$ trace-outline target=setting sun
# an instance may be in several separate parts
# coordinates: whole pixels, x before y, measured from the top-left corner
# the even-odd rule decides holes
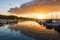
[[[38,15],[37,18],[42,19],[44,19],[44,15]]]

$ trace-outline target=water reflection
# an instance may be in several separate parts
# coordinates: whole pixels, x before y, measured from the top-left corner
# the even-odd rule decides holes
[[[9,40],[7,39],[12,40],[59,40],[60,38],[60,26],[59,26],[55,28],[41,25],[36,22],[32,21],[21,21],[23,22],[10,23],[1,25],[0,28],[0,40]]]
[[[48,29],[53,29],[59,33],[60,33],[60,25],[59,25],[55,27],[51,26],[45,26],[47,30]]]
[[[9,24],[4,24],[0,26],[0,40],[34,40],[31,38],[27,37],[23,35],[19,32],[13,31],[8,28],[9,27],[14,24],[18,24],[16,23],[7,23]]]
[[[59,26],[55,28],[55,32],[56,30],[59,34],[60,32],[60,26]]]
[[[0,27],[3,27],[3,25],[11,25],[9,24],[13,25],[11,24],[17,24],[19,22],[17,21],[13,22],[12,22],[0,23]]]
[[[60,27],[54,28],[54,29],[52,27],[43,27],[43,25],[40,25],[39,24],[33,21],[24,21],[24,22],[19,22],[20,23],[14,24],[14,25],[11,25],[8,27],[12,32],[13,30],[17,32],[17,31],[19,31],[19,33],[20,33],[26,36],[36,39],[36,40],[59,40],[60,39],[60,37],[58,36],[58,33],[60,33]],[[56,32],[56,31],[58,31]],[[59,32],[57,33],[57,32]]]

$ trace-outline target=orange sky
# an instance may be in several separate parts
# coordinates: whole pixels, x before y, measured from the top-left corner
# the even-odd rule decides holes
[[[31,1],[21,5],[20,7],[11,8],[9,11],[10,12],[18,14],[27,13],[43,13],[56,12],[60,12],[60,4],[59,0],[33,0]]]
[[[32,0],[33,1],[28,2],[21,5],[20,7],[15,7],[15,8],[12,8],[8,11],[12,13],[15,13],[16,15],[20,15],[23,14],[24,16],[28,16],[27,13],[30,15],[30,14],[33,14],[32,18],[34,16],[35,17],[34,13],[36,13],[36,15],[42,14],[45,15],[45,17],[48,17],[49,18],[49,17],[46,15],[45,14],[48,14],[49,15],[49,13],[52,13],[53,14],[53,12],[55,13],[55,12],[60,12],[60,1],[59,0]],[[31,13],[29,14],[29,13]]]

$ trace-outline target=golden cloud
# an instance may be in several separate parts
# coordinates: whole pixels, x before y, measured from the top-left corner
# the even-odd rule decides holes
[[[7,12],[17,13],[15,14],[26,13],[43,13],[56,12],[60,12],[60,0],[33,0],[31,1],[21,5],[19,8],[15,7],[16,8],[12,8]]]

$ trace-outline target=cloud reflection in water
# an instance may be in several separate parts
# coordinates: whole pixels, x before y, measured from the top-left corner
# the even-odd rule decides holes
[[[57,32],[53,29],[50,30],[45,28],[46,27],[44,27],[33,21],[26,21],[16,24],[10,26],[9,29],[13,30],[18,31],[24,35],[30,37],[37,39],[38,39],[41,40],[39,39],[44,40],[59,40],[59,37]]]

